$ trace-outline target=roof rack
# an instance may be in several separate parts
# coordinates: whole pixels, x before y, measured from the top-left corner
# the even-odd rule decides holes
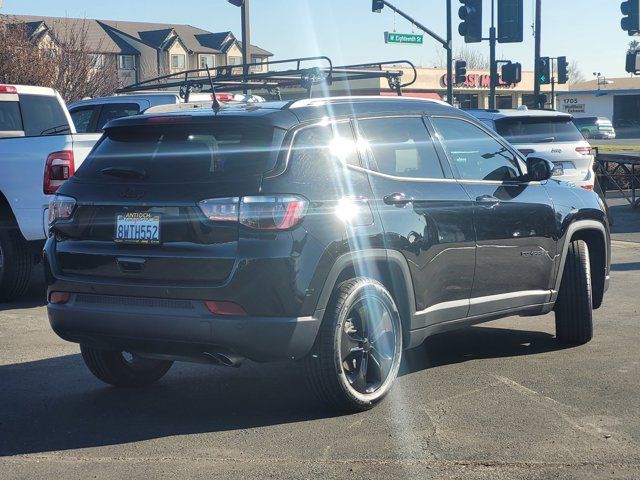
[[[329,56],[316,57],[305,57],[274,61],[267,61],[260,64],[247,64],[223,66],[209,68],[188,70],[166,75],[135,83],[117,90],[117,94],[178,88],[181,97],[187,103],[192,92],[205,93],[241,91],[252,89],[266,90],[275,99],[281,100],[281,88],[304,88],[308,99],[312,97],[313,87],[320,84],[332,85],[337,82],[347,82],[375,78],[386,78],[390,88],[402,96],[402,89],[414,83],[417,79],[416,67],[408,60],[368,63],[335,67]],[[402,82],[403,69],[409,69],[414,73],[410,82]],[[255,66],[266,67],[266,72],[255,72]],[[290,67],[272,70],[272,66],[285,67]],[[396,67],[388,70],[384,67]]]

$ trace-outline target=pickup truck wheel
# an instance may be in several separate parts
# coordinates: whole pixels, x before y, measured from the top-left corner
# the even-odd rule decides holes
[[[375,280],[364,278],[347,280],[335,289],[313,349],[305,360],[306,376],[312,388],[322,401],[333,407],[343,411],[356,412],[370,409],[383,399],[391,389],[399,370],[402,354],[402,329],[400,317],[393,299],[384,286]]]
[[[140,387],[150,385],[164,376],[174,363],[170,361],[156,360],[139,357],[134,353],[96,349],[81,344],[81,351],[83,360],[93,375],[103,382],[119,387]]]
[[[593,327],[592,312],[593,308],[590,263],[588,246],[583,240],[570,242],[558,298],[555,306],[556,328],[556,336],[559,341],[566,344],[581,345],[590,341],[593,336]]]
[[[0,228],[0,302],[8,302],[21,296],[25,293],[29,286],[33,262],[33,256],[28,244],[22,237],[19,231],[13,226]]]

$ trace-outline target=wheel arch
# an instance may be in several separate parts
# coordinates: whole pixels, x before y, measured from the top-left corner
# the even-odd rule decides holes
[[[14,226],[18,225],[12,208],[9,202],[4,193],[0,191],[0,227]]]
[[[411,276],[406,260],[401,253],[393,250],[379,249],[350,252],[337,258],[328,275],[319,298],[315,314],[316,318],[322,318],[327,306],[331,300],[336,285],[352,278],[361,277],[371,278],[379,281],[385,286],[393,298],[399,311],[402,323],[403,333],[403,344],[408,346],[410,336],[411,324],[415,308],[415,298]]]
[[[569,246],[571,242],[578,240],[584,241],[588,245],[592,279],[593,299],[594,308],[598,308],[602,302],[606,287],[606,280],[609,268],[609,259],[608,236],[606,228],[602,223],[594,220],[581,220],[570,225],[565,236],[565,240],[561,254],[561,259],[557,275],[554,291],[554,295],[556,298],[560,288]]]

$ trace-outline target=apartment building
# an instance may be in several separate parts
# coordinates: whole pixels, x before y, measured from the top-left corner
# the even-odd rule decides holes
[[[124,85],[162,75],[191,69],[242,64],[242,44],[231,31],[219,32],[210,32],[190,25],[131,22],[126,21],[28,16],[19,15],[10,17],[10,23],[25,25],[32,40],[48,49],[55,45],[57,37],[71,31],[86,31],[86,48],[95,58],[96,68],[117,68],[119,78]],[[252,61],[256,65],[253,69],[258,72],[267,67],[262,64],[272,57],[272,53],[254,45],[251,49]]]

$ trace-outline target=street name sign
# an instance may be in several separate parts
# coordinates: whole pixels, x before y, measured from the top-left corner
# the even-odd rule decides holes
[[[424,42],[424,35],[411,33],[411,34],[391,32],[385,32],[385,43],[390,44],[397,44],[418,45],[422,45]]]

